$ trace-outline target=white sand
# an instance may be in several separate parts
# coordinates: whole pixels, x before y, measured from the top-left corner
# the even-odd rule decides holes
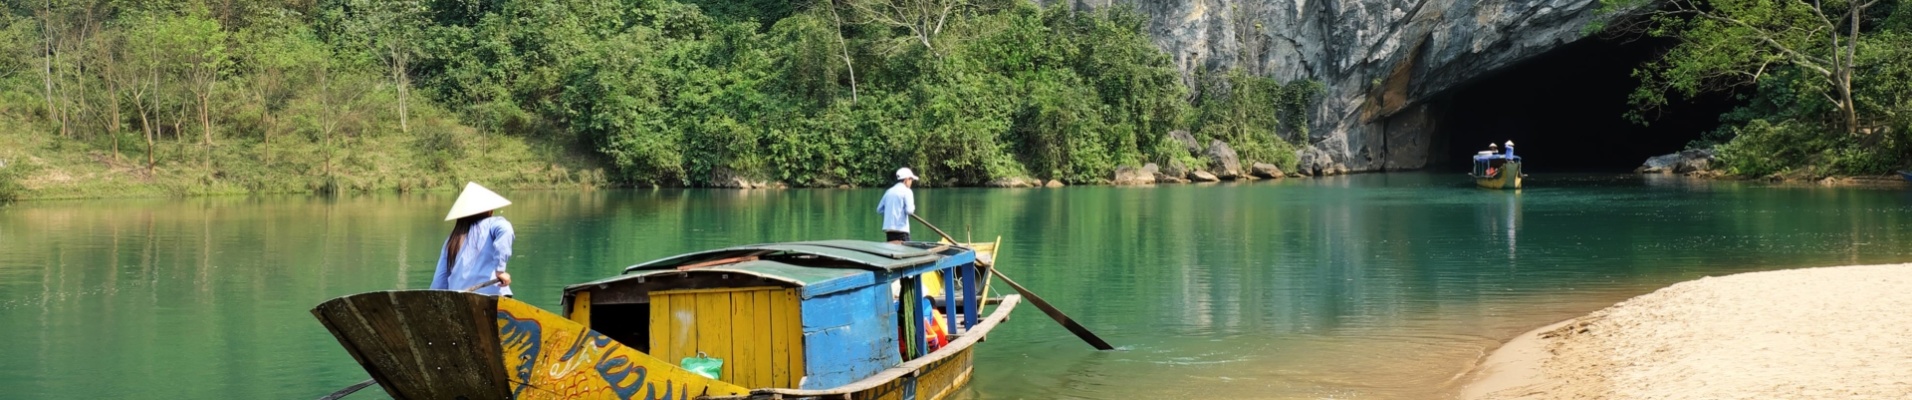
[[[1489,356],[1460,396],[1465,399],[1912,399],[1912,264],[1786,270],[1711,277],[1677,284],[1588,315],[1523,334]]]

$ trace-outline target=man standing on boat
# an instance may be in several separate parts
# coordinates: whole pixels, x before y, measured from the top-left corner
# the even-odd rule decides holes
[[[909,168],[901,168],[895,173],[896,184],[886,191],[881,200],[877,209],[883,218],[882,228],[885,234],[885,240],[891,243],[899,243],[910,240],[909,226],[909,217],[916,209],[911,185],[919,179]]]
[[[515,236],[514,228],[505,218],[493,215],[493,211],[511,204],[509,200],[473,182],[469,182],[444,219],[456,222],[441,251],[430,289],[441,290],[464,290],[487,295],[508,297],[512,295],[510,275],[506,271],[506,263],[513,253],[512,246]]]

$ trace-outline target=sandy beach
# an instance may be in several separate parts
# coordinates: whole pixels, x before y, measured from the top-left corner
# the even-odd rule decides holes
[[[1573,320],[1564,321],[1524,333],[1489,355],[1478,367],[1460,397],[1469,399],[1912,399],[1912,263],[1782,270],[1711,277],[1679,283]]]

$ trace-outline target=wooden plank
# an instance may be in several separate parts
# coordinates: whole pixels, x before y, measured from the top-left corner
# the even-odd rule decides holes
[[[651,296],[650,319],[650,353],[654,357],[673,362],[677,361],[672,335],[675,330],[673,323],[671,303],[671,296],[665,295],[661,296]]]
[[[724,380],[748,387],[763,387],[755,374],[756,364],[764,362],[759,357],[759,351],[754,347],[755,341],[752,337],[762,335],[763,331],[754,326],[756,313],[756,305],[750,291],[728,292],[731,307],[730,322],[728,328],[731,338],[730,346],[732,357],[726,360],[725,366],[728,370]]]
[[[685,294],[695,305],[697,346],[694,351],[701,351],[710,357],[724,359],[719,379],[727,380],[736,375],[734,369],[736,364],[731,350],[730,319],[730,296],[725,292],[715,294]]]
[[[495,300],[489,296],[442,291],[385,291],[342,297],[322,304],[312,311],[340,342],[365,368],[389,395],[399,398],[493,398],[505,395],[508,389],[492,323],[495,318]]]
[[[955,304],[947,304],[941,311],[945,320],[943,327],[945,333],[954,333],[959,332],[959,327],[956,322],[958,316]],[[947,298],[956,298],[956,275],[954,269],[942,271],[941,273],[944,289],[942,294]],[[960,268],[960,265],[955,268]]]
[[[789,289],[784,291],[784,299],[783,304],[786,309],[785,316],[790,322],[784,326],[786,332],[784,336],[789,342],[789,383],[784,387],[793,388],[799,387],[803,377],[808,374],[806,353],[808,348],[803,336],[801,296],[796,289]]]
[[[581,291],[574,296],[571,305],[571,309],[568,316],[570,320],[577,322],[587,328],[591,328],[591,298],[592,292],[588,291]]]
[[[696,289],[688,289],[666,290],[654,292],[653,295],[660,294],[671,294],[675,295],[694,294],[704,294],[727,293],[773,289],[778,287],[760,287],[734,287],[718,288]]]
[[[794,388],[792,375],[802,375],[802,370],[790,362],[792,357],[801,358],[800,349],[792,346],[793,341],[800,341],[801,327],[797,325],[795,289],[783,289],[770,292],[771,306],[771,341],[770,348],[773,364],[771,387]]]
[[[672,340],[673,354],[669,361],[680,362],[682,358],[695,356],[698,346],[698,333],[697,303],[688,295],[670,295],[671,309],[669,317],[673,330],[671,334]]]
[[[782,290],[770,289],[751,292],[752,300],[756,310],[754,317],[755,321],[750,324],[754,327],[749,333],[749,341],[753,342],[752,347],[758,351],[752,364],[756,369],[750,373],[757,379],[756,385],[747,387],[776,387],[773,371],[777,366],[771,344],[772,337],[782,334],[774,329],[771,319],[775,308],[771,302],[771,294]]]
[[[694,269],[705,268],[723,265],[739,263],[743,262],[754,261],[758,259],[758,255],[750,255],[746,256],[733,257],[707,261],[676,267],[677,271],[686,271]]]
[[[958,267],[962,277],[962,286],[961,307],[964,313],[963,322],[968,325],[976,324],[980,311],[980,305],[977,300],[983,295],[978,292],[977,281],[976,282],[978,266],[975,262]],[[952,334],[957,334],[968,330],[968,326],[952,326],[948,328]]]

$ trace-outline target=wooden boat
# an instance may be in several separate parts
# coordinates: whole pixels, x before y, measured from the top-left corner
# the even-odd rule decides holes
[[[943,399],[968,382],[973,370],[972,349],[996,326],[1005,321],[1022,297],[983,298],[995,244],[956,246],[927,243],[896,244],[846,240],[749,245],[680,255],[628,267],[620,275],[564,288],[562,316],[517,300],[452,291],[408,290],[363,293],[331,299],[312,312],[389,395],[401,399],[506,399],[583,398],[644,399]],[[699,356],[722,360],[721,372],[714,378],[693,373],[674,361]],[[939,343],[935,326],[951,327]]]
[[[1522,172],[1521,158],[1513,153],[1513,142],[1509,141],[1503,152],[1485,151],[1480,151],[1473,156],[1473,167],[1469,174],[1479,187],[1494,189],[1517,189],[1521,187],[1524,176]]]
[[[1912,171],[1908,171],[1900,170],[1901,171],[1896,171],[1899,176],[1903,179],[1907,181],[1912,181]]]

